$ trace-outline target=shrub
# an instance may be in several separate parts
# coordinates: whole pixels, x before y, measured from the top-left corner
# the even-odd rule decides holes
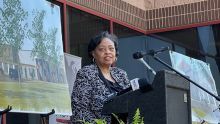
[[[140,116],[140,112],[139,108],[138,108],[135,113],[134,117],[133,118],[132,124],[144,124],[143,118],[144,120],[144,118]],[[96,119],[94,120],[96,124],[107,124],[106,120],[102,119]],[[120,118],[119,120],[118,116],[113,113],[113,115],[117,120],[119,123],[120,124],[125,124],[125,122],[123,122]],[[80,121],[83,122],[85,124],[91,124],[93,123],[86,122],[83,120],[84,121]]]

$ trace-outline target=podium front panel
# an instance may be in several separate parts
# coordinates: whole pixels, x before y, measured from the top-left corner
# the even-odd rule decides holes
[[[152,85],[154,89],[152,91],[146,92],[144,93],[139,90],[132,92],[127,93],[120,96],[115,97],[112,101],[104,105],[103,112],[103,113],[108,114],[114,113],[117,114],[123,113],[127,113],[129,122],[127,123],[131,123],[133,119],[136,110],[139,108],[141,113],[141,116],[144,117],[144,123],[147,124],[191,124],[191,111],[190,90],[190,86],[189,82],[184,79],[176,74],[172,72],[164,70],[164,71],[157,72],[157,75],[156,75]]]

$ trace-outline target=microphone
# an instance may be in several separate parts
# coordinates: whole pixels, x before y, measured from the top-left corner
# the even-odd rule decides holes
[[[114,97],[122,95],[131,91],[134,91],[140,89],[141,92],[145,92],[150,91],[153,89],[152,86],[146,78],[140,78],[142,79],[136,78],[130,81],[131,86],[127,88],[122,90],[123,91],[113,93],[108,95],[108,97],[106,101],[107,102],[111,101]]]
[[[142,51],[136,52],[133,54],[133,58],[135,59],[139,59],[145,57],[143,56],[149,55],[153,56],[164,51],[169,50],[169,47],[162,47],[161,49],[157,50],[149,50],[148,52],[144,52]]]

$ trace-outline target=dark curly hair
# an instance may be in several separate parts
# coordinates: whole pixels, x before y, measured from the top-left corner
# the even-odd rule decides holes
[[[119,54],[118,49],[118,40],[117,36],[116,36],[113,34],[109,34],[108,31],[104,31],[100,33],[91,39],[88,45],[88,54],[90,58],[93,58],[92,53],[91,53],[101,42],[104,38],[107,38],[111,40],[112,41],[113,41],[116,51],[116,56],[120,55]]]

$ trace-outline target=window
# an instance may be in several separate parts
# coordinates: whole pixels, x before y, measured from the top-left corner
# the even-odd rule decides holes
[[[86,64],[90,63],[90,59],[88,58],[87,47],[90,39],[95,35],[102,31],[109,31],[110,27],[110,25],[109,21],[82,11],[74,8],[68,7],[68,26],[69,30],[68,34],[70,50],[70,54],[76,55],[82,57],[82,65],[88,65]]]

